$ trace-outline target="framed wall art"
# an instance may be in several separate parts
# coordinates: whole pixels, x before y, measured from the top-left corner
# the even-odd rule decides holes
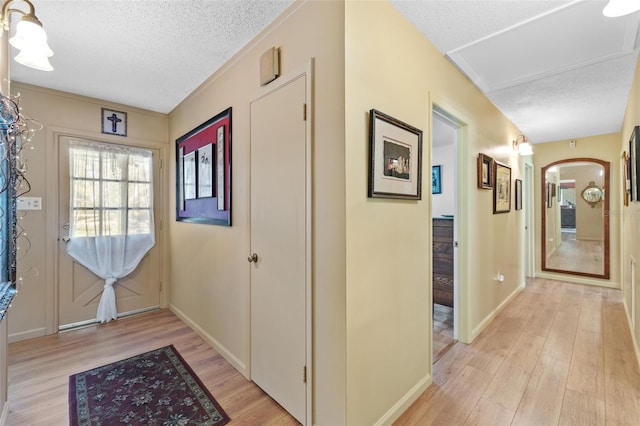
[[[416,200],[421,200],[422,156],[422,131],[401,121],[374,109],[370,109],[370,139],[368,196],[371,197]]]
[[[442,192],[441,179],[441,165],[435,165],[437,166],[432,166],[432,194],[441,194]]]
[[[493,211],[494,214],[511,212],[511,168],[504,164],[494,161],[494,180],[495,184],[493,190],[493,202],[494,200]]]
[[[623,197],[624,205],[627,206],[629,205],[630,197],[630,166],[629,155],[627,151],[624,151],[622,157],[622,167],[624,175],[623,182]]]
[[[477,170],[478,182],[478,188],[483,189],[493,189],[493,165],[494,161],[493,158],[481,153],[478,156]]]
[[[546,204],[547,208],[551,208],[553,205],[552,187],[552,183],[548,182],[547,184],[546,182]]]
[[[176,221],[231,226],[231,125],[232,109],[228,108],[176,140]]]
[[[101,132],[107,134],[126,137],[127,135],[127,114],[128,113],[105,108],[101,108],[101,115],[102,119]]]
[[[629,167],[630,179],[630,201],[635,202],[640,201],[640,188],[638,188],[638,172],[640,169],[640,159],[637,154],[640,154],[640,126],[635,126],[632,132],[629,142],[629,161],[630,169]]]
[[[522,208],[522,180],[519,179],[515,179],[514,187],[515,189],[515,210],[521,210]]]

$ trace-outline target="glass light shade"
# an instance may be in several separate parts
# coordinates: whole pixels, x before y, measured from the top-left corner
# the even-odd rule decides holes
[[[603,15],[610,17],[618,17],[630,14],[639,10],[640,10],[640,0],[610,0],[603,10]]]
[[[48,57],[54,55],[47,43],[47,35],[37,19],[33,20],[29,19],[29,16],[26,16],[17,24],[15,36],[10,39],[9,43],[13,46],[22,51],[35,52]]]
[[[519,155],[524,156],[534,155],[533,154],[532,145],[528,142],[521,142],[518,146],[518,151]]]
[[[53,69],[48,59],[47,55],[40,54],[37,52],[30,52],[25,50],[20,52],[14,59],[19,63],[28,67],[44,71],[52,71]]]

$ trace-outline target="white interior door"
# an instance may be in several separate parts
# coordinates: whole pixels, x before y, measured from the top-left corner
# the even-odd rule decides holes
[[[306,182],[306,126],[303,112],[306,98],[306,76],[302,75],[263,97],[251,102],[251,249],[255,256],[251,260],[251,379],[298,420],[304,424],[306,413],[306,386],[305,382],[306,346],[306,249],[307,245]]]
[[[87,269],[67,254],[65,238],[69,234],[70,196],[69,145],[71,138],[61,136],[59,147],[59,220],[58,257],[59,261],[58,272],[58,329],[64,329],[94,322],[105,281]],[[159,308],[160,304],[160,240],[156,226],[156,244],[146,255],[133,273],[121,279],[114,285],[118,314],[121,315]],[[153,150],[153,164],[154,184],[155,216],[158,217],[158,207],[162,201],[158,186],[160,181],[159,154],[158,150]]]

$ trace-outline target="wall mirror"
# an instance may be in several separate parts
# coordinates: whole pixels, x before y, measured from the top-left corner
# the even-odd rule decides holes
[[[542,198],[541,270],[608,279],[610,275],[610,254],[609,215],[604,213],[609,211],[609,202],[608,197],[610,181],[610,162],[589,158],[577,158],[557,161],[542,168],[541,177]]]

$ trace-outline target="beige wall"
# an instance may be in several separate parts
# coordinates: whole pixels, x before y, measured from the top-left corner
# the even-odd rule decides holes
[[[619,203],[612,205],[612,209],[617,207],[616,211],[612,211],[612,220],[615,216],[617,221],[621,222],[621,261],[621,279],[625,305],[629,317],[635,312],[635,321],[637,325],[634,331],[636,346],[638,351],[637,343],[640,339],[640,282],[637,282],[640,278],[640,242],[640,203],[634,202],[624,207],[621,200]],[[618,139],[618,154],[629,151],[629,139],[635,126],[640,124],[640,66],[636,66],[636,68],[623,123],[621,133]],[[635,264],[635,277],[632,274],[632,263]],[[635,289],[635,297],[632,297],[632,289]],[[635,278],[635,284],[631,281]],[[633,324],[634,318],[630,319]],[[635,300],[635,307],[632,305]],[[617,180],[621,181],[621,177]]]
[[[431,365],[430,343],[431,335],[431,268],[429,264],[431,245],[429,188],[431,160],[430,122],[432,101],[467,124],[462,131],[463,152],[459,167],[462,188],[460,218],[462,224],[460,293],[464,295],[461,305],[461,331],[469,341],[479,332],[500,305],[524,283],[524,268],[522,263],[523,211],[493,215],[491,191],[476,189],[476,159],[480,151],[512,166],[512,179],[521,178],[524,165],[511,148],[511,142],[518,133],[517,129],[415,29],[388,2],[348,1],[345,14],[346,159],[347,283],[347,424],[370,425],[381,419],[388,421],[430,383]],[[368,111],[375,108],[422,130],[424,140],[422,201],[411,201],[367,198]],[[505,275],[503,284],[494,279],[498,273]]]
[[[28,147],[24,151],[27,164],[27,178],[32,186],[28,196],[41,197],[43,202],[43,210],[23,212],[19,216],[19,223],[28,236],[18,239],[18,278],[22,278],[18,285],[19,292],[10,311],[9,331],[11,342],[52,333],[57,329],[55,310],[56,278],[56,256],[58,232],[57,215],[57,183],[58,179],[57,162],[57,134],[64,134],[84,137],[94,140],[125,144],[136,144],[159,148],[166,161],[168,137],[168,119],[166,115],[70,94],[12,82],[11,89],[14,95],[19,94],[24,116],[37,120],[44,127],[35,133],[31,143],[32,149]],[[106,107],[127,112],[127,138],[101,134],[101,107]],[[163,211],[167,211],[170,199],[165,197]]]
[[[345,255],[344,124],[344,6],[341,2],[313,2],[301,5],[297,3],[175,109],[170,115],[170,141],[176,139],[226,108],[232,107],[232,227],[226,227],[176,222],[173,202],[169,224],[171,253],[171,307],[196,327],[245,375],[249,375],[250,347],[250,266],[246,260],[250,250],[249,216],[250,142],[249,105],[259,91],[259,56],[269,48],[275,46],[281,49],[281,71],[285,75],[315,59],[313,135],[313,296],[314,370],[313,377],[315,401],[314,422],[318,424],[345,424]],[[287,188],[274,188],[274,203],[281,192]],[[175,166],[172,164],[171,180],[175,178]],[[174,199],[176,190],[172,187],[170,198]]]
[[[620,287],[620,250],[617,237],[620,231],[620,217],[616,215],[610,215],[610,279],[607,280],[541,271],[541,207],[543,200],[541,173],[542,167],[560,160],[575,158],[593,158],[610,162],[610,188],[607,194],[610,202],[610,210],[615,210],[621,201],[620,192],[620,154],[618,148],[620,133],[577,138],[575,148],[571,148],[568,140],[558,141],[534,145],[535,183],[535,227],[537,231],[535,236],[536,242],[536,275],[542,277],[553,278],[565,281],[613,287]],[[580,198],[579,194],[585,188],[576,183],[576,198]],[[553,204],[557,206],[557,197]]]

